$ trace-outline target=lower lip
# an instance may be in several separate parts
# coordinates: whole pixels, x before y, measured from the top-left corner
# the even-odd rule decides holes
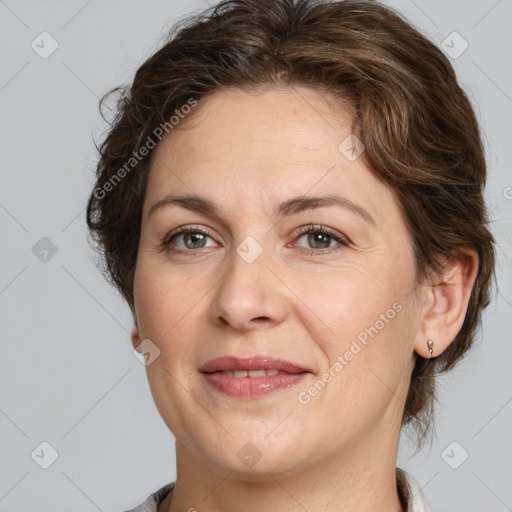
[[[308,373],[290,374],[279,374],[271,376],[257,377],[240,377],[238,378],[225,375],[219,371],[215,373],[205,373],[203,374],[208,382],[219,391],[231,397],[237,397],[250,399],[263,397],[279,390],[289,388],[295,385],[305,378]]]

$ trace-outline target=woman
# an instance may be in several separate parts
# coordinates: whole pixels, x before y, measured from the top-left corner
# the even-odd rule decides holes
[[[88,225],[103,254],[107,276],[122,293],[133,313],[132,345],[144,356],[151,391],[159,412],[176,439],[177,479],[151,495],[134,511],[260,511],[264,510],[431,511],[413,476],[395,467],[401,426],[415,425],[419,444],[429,433],[435,389],[434,374],[450,370],[470,347],[484,307],[488,304],[494,265],[494,249],[483,198],[486,170],[478,126],[471,106],[444,54],[395,12],[373,1],[227,0],[180,25],[168,42],[139,68],[131,87],[122,93],[114,123],[101,148],[96,184],[88,203]]]

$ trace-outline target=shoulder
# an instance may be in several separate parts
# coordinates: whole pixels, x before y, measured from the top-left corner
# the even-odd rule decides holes
[[[433,512],[423,493],[420,487],[411,474],[408,473],[402,469],[397,467],[396,470],[397,488],[400,495],[406,506],[405,512]]]
[[[405,512],[432,512],[431,508],[418,484],[410,474],[400,468],[396,467],[396,471],[397,487],[400,495],[407,507]],[[146,500],[135,508],[123,512],[157,512],[158,503],[161,503],[174,487],[174,482],[167,484],[148,496]]]
[[[146,500],[135,508],[123,512],[157,512],[157,508],[159,503],[161,503],[174,487],[174,482],[167,484],[148,496]]]

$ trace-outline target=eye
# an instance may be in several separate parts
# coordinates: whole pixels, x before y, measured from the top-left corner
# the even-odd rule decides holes
[[[211,238],[209,232],[201,228],[190,226],[186,226],[172,232],[166,236],[162,243],[162,246],[167,247],[171,250],[178,252],[190,252],[191,250],[200,249],[207,247],[206,242],[207,238]],[[175,240],[182,241],[182,246],[174,242]],[[175,250],[172,245],[177,245]]]
[[[309,252],[311,255],[320,254],[327,254],[334,251],[332,250],[324,250],[333,247],[331,244],[333,241],[346,248],[349,244],[347,239],[341,235],[323,226],[317,225],[304,226],[299,231],[299,240],[305,236],[307,242],[313,250]]]
[[[191,253],[204,248],[216,245],[206,245],[207,239],[211,237],[209,232],[201,227],[191,226],[185,226],[174,231],[168,234],[161,243],[162,248],[167,249],[172,252],[180,253]],[[312,225],[303,227],[298,230],[298,240],[304,237],[307,237],[307,242],[313,250],[310,251],[310,255],[327,254],[334,251],[339,250],[339,246],[346,247],[349,245],[349,241],[343,236],[321,225]],[[332,242],[337,242],[338,248],[332,249]],[[305,248],[299,246],[299,249],[306,250]]]

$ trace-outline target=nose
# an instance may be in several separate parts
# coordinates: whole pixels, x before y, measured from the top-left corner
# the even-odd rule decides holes
[[[274,326],[284,321],[288,311],[287,291],[290,293],[279,273],[277,266],[264,251],[253,261],[244,259],[238,252],[233,251],[226,265],[226,269],[219,283],[211,303],[211,313],[213,322],[219,326],[224,327],[230,326],[231,328],[241,332]]]

